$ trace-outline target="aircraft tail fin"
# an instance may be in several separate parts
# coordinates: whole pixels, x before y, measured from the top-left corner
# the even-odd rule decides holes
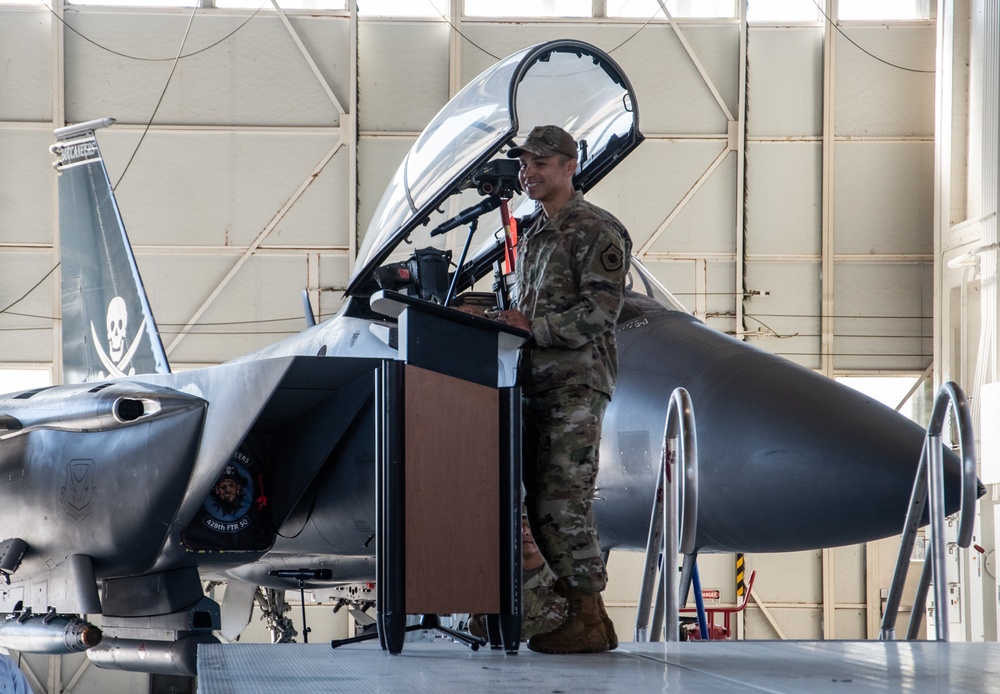
[[[144,373],[169,373],[170,369],[94,132],[115,122],[112,117],[55,129],[56,142],[50,150],[60,158],[53,164],[58,172],[62,289],[63,383],[79,383]]]

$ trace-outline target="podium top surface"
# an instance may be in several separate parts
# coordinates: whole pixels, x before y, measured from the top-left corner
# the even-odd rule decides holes
[[[397,320],[406,309],[413,309],[475,328],[492,332],[509,338],[500,340],[504,348],[517,348],[531,339],[531,333],[484,318],[415,297],[402,294],[389,290],[380,290],[371,296],[370,302],[371,310]]]

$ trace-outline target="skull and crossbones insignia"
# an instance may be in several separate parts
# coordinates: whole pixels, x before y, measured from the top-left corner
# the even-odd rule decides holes
[[[126,331],[128,320],[127,306],[121,297],[116,296],[109,302],[107,313],[107,334],[109,349],[108,353],[112,360],[119,362],[125,349]]]
[[[140,337],[145,327],[146,320],[145,315],[135,334],[135,338],[130,340],[128,336],[128,310],[124,299],[119,296],[114,296],[108,305],[105,324],[107,328],[106,332],[107,352],[102,345],[103,341],[98,336],[97,330],[91,321],[91,329],[93,342],[99,358],[107,370],[110,377],[118,377],[135,374],[135,369],[129,367],[140,342]]]

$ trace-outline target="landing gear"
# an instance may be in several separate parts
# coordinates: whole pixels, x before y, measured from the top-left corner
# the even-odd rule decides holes
[[[255,595],[255,601],[261,611],[261,618],[266,620],[267,627],[271,634],[271,643],[294,643],[298,634],[289,615],[291,607],[285,600],[285,591],[281,590],[268,589],[259,587]]]

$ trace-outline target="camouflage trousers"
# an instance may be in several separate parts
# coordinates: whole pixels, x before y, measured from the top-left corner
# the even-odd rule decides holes
[[[568,611],[568,599],[557,593],[554,587],[558,578],[546,564],[523,582],[522,630],[522,642],[538,634],[554,630],[565,621]]]
[[[523,479],[525,490],[525,505],[536,544],[554,573],[571,585],[587,592],[602,592],[608,580],[592,510],[598,467],[598,454],[603,416],[609,402],[609,396],[584,386],[566,386],[523,397],[524,444]]]

